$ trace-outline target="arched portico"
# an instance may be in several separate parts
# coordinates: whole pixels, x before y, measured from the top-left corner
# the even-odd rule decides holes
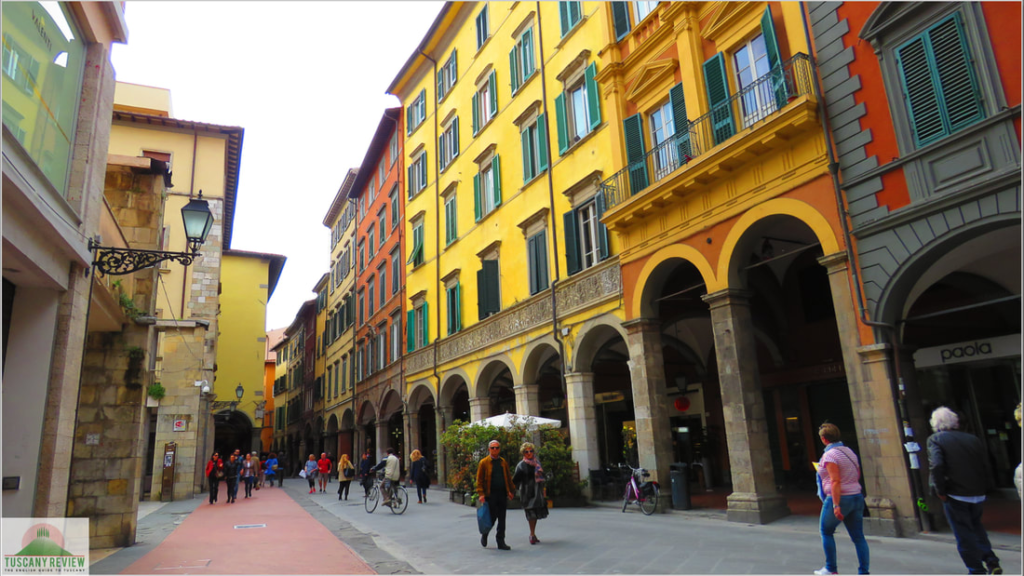
[[[478,420],[507,412],[516,413],[515,387],[521,383],[513,362],[507,357],[502,354],[486,361],[480,370],[473,388],[475,393],[471,395],[470,404],[472,421]]]

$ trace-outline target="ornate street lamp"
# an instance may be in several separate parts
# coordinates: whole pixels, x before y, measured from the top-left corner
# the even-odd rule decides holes
[[[189,252],[174,252],[108,247],[101,246],[90,238],[89,249],[95,253],[93,266],[105,274],[114,275],[128,274],[151,267],[168,260],[176,261],[185,266],[191,265],[198,254],[201,246],[206,240],[214,222],[214,218],[209,208],[208,202],[202,199],[201,189],[197,198],[192,199],[181,209]]]
[[[241,383],[236,386],[235,393],[238,401],[232,403],[232,407],[231,408],[233,412],[236,407],[240,402],[244,394],[244,389]]]

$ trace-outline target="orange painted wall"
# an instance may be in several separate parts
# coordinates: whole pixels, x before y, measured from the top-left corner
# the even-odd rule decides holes
[[[263,397],[266,402],[264,409],[264,415],[263,423],[264,427],[261,431],[261,435],[262,451],[269,452],[273,443],[273,427],[268,427],[272,421],[272,415],[276,418],[273,389],[275,374],[275,362],[265,362],[264,387],[263,385],[264,393]]]
[[[1021,104],[1022,76],[1022,27],[1022,4],[1018,2],[983,2],[982,7],[989,33],[1007,104],[1011,107]],[[1017,116],[1014,123],[1019,143],[1022,135],[1021,117]]]

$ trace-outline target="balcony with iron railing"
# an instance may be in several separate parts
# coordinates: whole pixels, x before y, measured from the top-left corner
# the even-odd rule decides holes
[[[626,228],[633,217],[661,208],[674,197],[685,195],[690,190],[703,187],[745,163],[767,153],[778,144],[817,125],[816,98],[813,79],[814,68],[811,59],[806,54],[798,54],[763,76],[704,115],[677,129],[674,134],[645,154],[641,160],[634,161],[601,183],[607,209],[604,222],[611,228]],[[638,214],[624,208],[636,196]]]

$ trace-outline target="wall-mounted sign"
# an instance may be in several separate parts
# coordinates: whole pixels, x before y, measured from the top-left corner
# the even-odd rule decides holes
[[[599,393],[595,394],[595,401],[597,404],[601,404],[620,401],[624,400],[625,396],[623,392],[617,392],[613,392]]]
[[[181,419],[175,419],[173,422],[173,432],[182,432],[187,431],[187,420]]]
[[[1004,336],[976,340],[920,349],[914,355],[915,367],[922,368],[947,365],[982,360],[1011,357],[1019,357],[1021,353],[1021,334],[1015,334]]]

